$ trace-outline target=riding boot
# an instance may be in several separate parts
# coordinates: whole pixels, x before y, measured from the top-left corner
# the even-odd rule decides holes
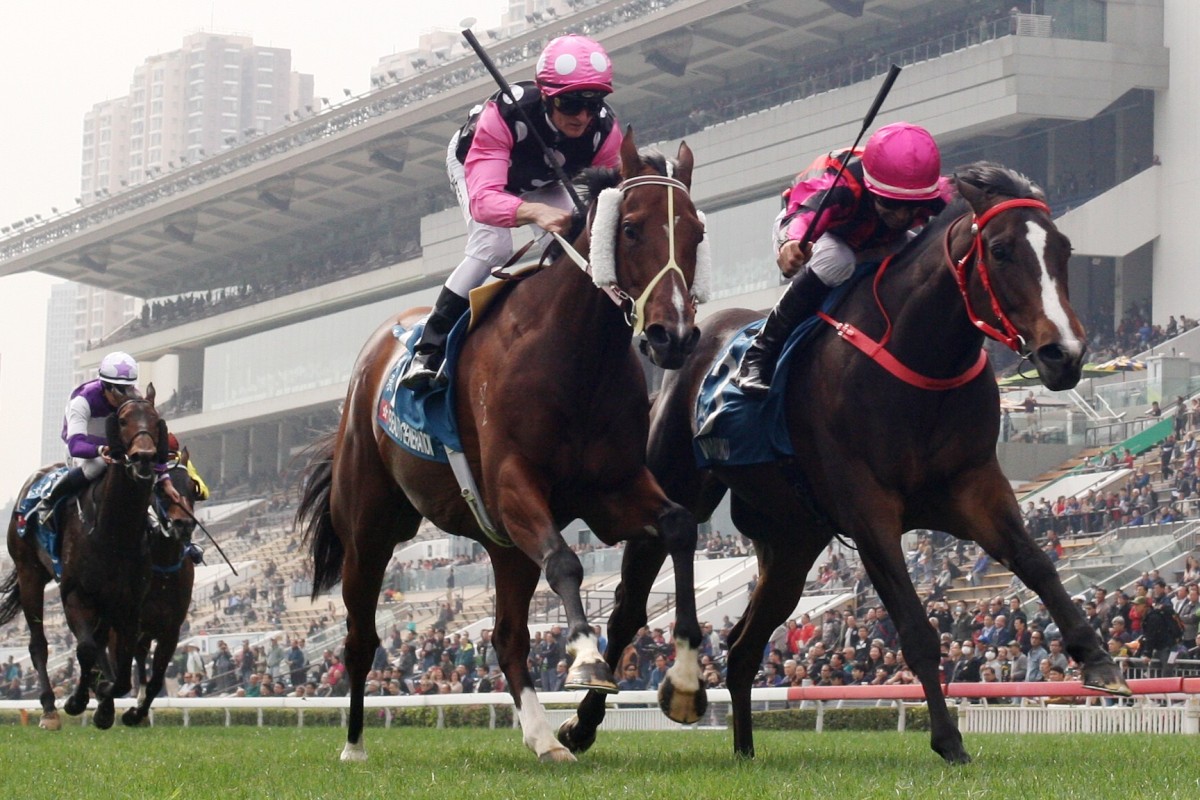
[[[193,542],[189,542],[184,549],[184,554],[191,559],[194,564],[198,566],[203,563],[204,555],[204,550]]]
[[[42,499],[31,511],[29,515],[31,517],[44,511],[52,510],[56,504],[65,498],[85,488],[89,482],[82,467],[73,467],[61,478],[51,491],[49,495]]]
[[[815,273],[805,268],[790,284],[769,315],[747,351],[743,355],[733,383],[747,396],[761,397],[768,393],[778,359],[789,336],[798,324],[812,315],[819,309],[830,289]]]
[[[420,388],[434,383],[444,358],[446,341],[451,330],[469,306],[469,301],[461,297],[448,288],[443,287],[425,324],[421,339],[414,349],[415,353],[409,368],[401,379],[401,385],[409,389]]]

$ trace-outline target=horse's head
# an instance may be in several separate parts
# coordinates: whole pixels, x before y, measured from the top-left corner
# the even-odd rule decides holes
[[[116,464],[123,466],[128,474],[136,480],[149,481],[155,479],[155,465],[166,460],[167,437],[168,433],[166,423],[159,416],[154,406],[155,390],[151,383],[145,398],[136,397],[125,400],[106,421],[106,434],[109,458]]]
[[[172,484],[180,496],[182,503],[176,503],[169,498],[163,490],[156,488],[156,504],[159,510],[159,516],[165,523],[165,533],[175,543],[182,546],[190,542],[197,524],[194,514],[195,503],[200,499],[198,486],[189,473],[187,466],[189,456],[186,447],[179,455],[178,460],[170,464],[168,472]]]
[[[679,368],[700,337],[695,322],[696,301],[705,299],[707,289],[708,251],[704,241],[704,223],[689,196],[694,157],[685,142],[680,144],[676,159],[670,163],[658,153],[642,156],[636,149],[632,128],[627,128],[621,148],[620,185],[602,191],[596,203],[590,238],[590,250],[595,283],[620,298],[636,334],[642,334],[641,349],[656,365],[669,369]]]
[[[968,311],[977,327],[1006,344],[1034,364],[1043,383],[1051,390],[1071,389],[1079,382],[1086,345],[1085,331],[1069,303],[1067,278],[1070,241],[1055,227],[1041,191],[1023,176],[994,164],[980,162],[961,169],[955,176],[958,191],[975,213],[972,225],[953,225],[955,254],[969,240],[966,255],[954,263],[961,287],[967,286]]]

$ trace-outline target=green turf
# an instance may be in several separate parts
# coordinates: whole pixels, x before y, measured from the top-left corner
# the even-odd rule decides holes
[[[603,733],[594,748],[574,765],[541,765],[522,745],[518,731],[368,729],[366,741],[370,759],[366,764],[344,764],[337,761],[345,732],[337,729],[178,728],[97,730],[69,725],[57,734],[31,727],[0,728],[0,798],[266,798],[402,798],[476,800],[487,798],[572,798],[795,799],[930,798],[965,800],[971,798],[1140,799],[1195,798],[1200,792],[1200,738],[1185,736],[1028,736],[970,735],[966,743],[975,763],[961,768],[947,766],[928,748],[928,734],[760,732],[756,739],[758,758],[748,763],[732,757],[730,736],[725,732]]]

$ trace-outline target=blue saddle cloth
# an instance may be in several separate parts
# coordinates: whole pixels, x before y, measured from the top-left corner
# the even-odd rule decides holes
[[[414,346],[420,339],[425,320],[416,323],[410,331],[399,325],[393,326],[393,335],[406,346],[389,373],[377,405],[377,421],[381,429],[404,450],[427,460],[448,463],[445,447],[461,452],[462,446],[455,416],[454,374],[470,318],[467,312],[455,325],[447,340],[444,371],[448,381],[443,385],[413,390],[406,389],[398,383],[414,357]]]
[[[795,456],[786,427],[784,397],[790,367],[797,352],[826,324],[815,315],[801,322],[791,333],[781,352],[768,395],[762,398],[746,396],[731,380],[736,373],[742,356],[762,325],[762,319],[748,324],[731,337],[702,382],[695,409],[696,433],[693,439],[693,448],[699,467],[748,465],[772,462]],[[859,264],[852,278],[831,290],[820,309],[829,314],[845,297],[856,282],[878,270],[879,263]]]
[[[48,472],[33,483],[24,498],[19,501],[17,506],[18,522],[17,534],[23,538],[29,534],[33,535],[49,556],[54,568],[56,578],[61,578],[61,541],[56,522],[58,504],[48,513],[43,510],[32,518],[28,515],[38,503],[52,491],[54,487],[68,471],[68,467],[63,466]]]

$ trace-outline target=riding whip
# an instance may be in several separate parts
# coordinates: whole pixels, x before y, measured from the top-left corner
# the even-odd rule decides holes
[[[556,177],[568,193],[580,217],[586,217],[587,209],[570,180],[548,146],[542,138],[524,109],[517,101],[508,82],[498,69],[474,34],[470,27],[476,21],[472,18],[467,18],[460,23],[463,27],[462,34],[480,60],[504,93],[512,102],[514,108],[528,128],[529,132],[542,150],[546,162],[552,169]]]
[[[229,567],[234,575],[238,576],[236,569],[215,539],[200,521],[199,519],[194,516],[190,510],[183,506],[179,506],[187,515],[205,534]]]
[[[890,91],[901,70],[900,66],[892,64],[886,77],[863,121],[860,131],[849,151],[840,160],[840,166],[835,176],[830,189],[825,192],[800,242],[802,248],[811,241],[812,234],[819,218],[827,206],[833,190],[838,184],[849,160],[850,156],[857,147],[863,136],[872,124],[880,108]]]

